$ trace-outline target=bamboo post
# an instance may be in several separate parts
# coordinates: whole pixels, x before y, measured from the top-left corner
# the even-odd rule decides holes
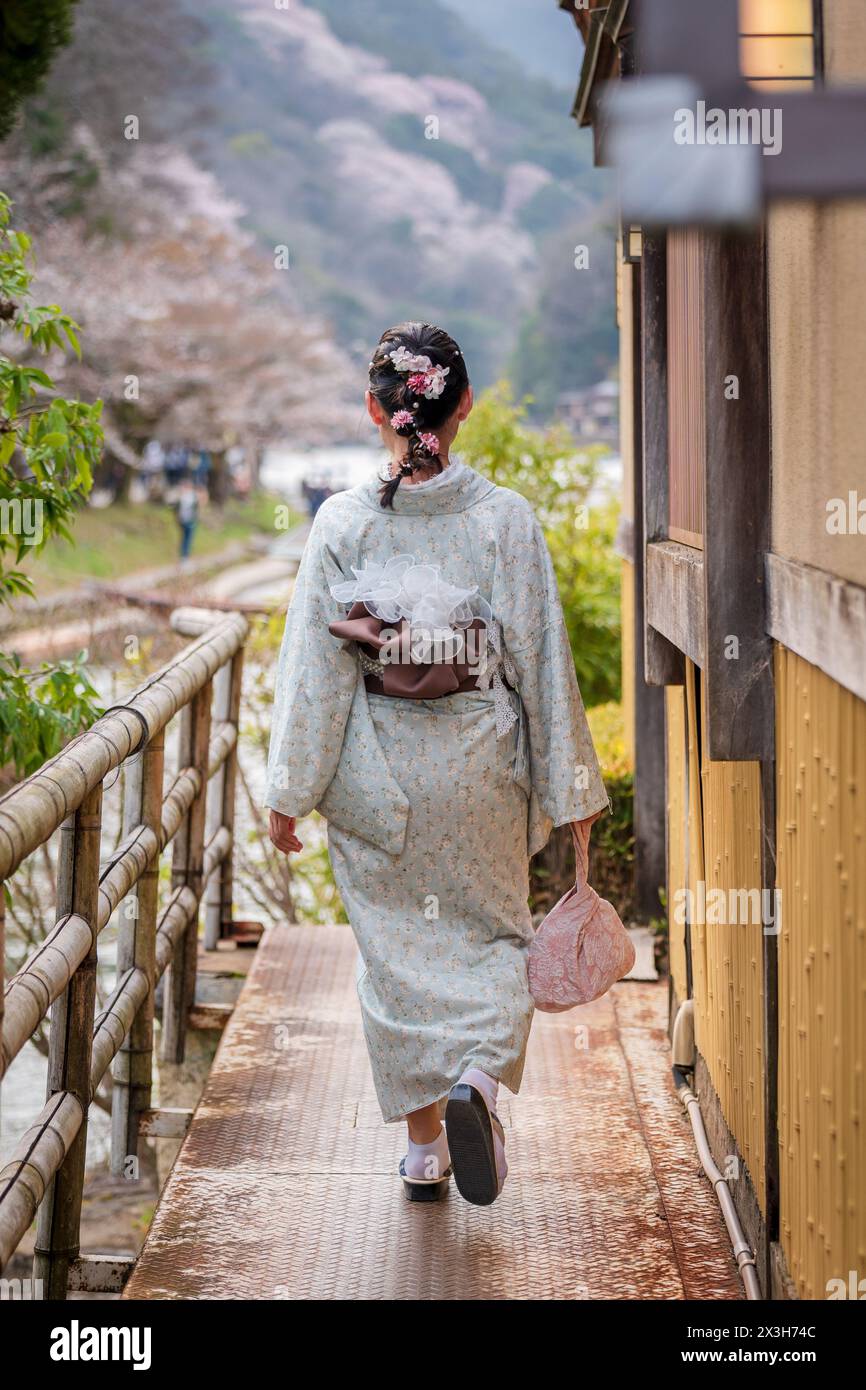
[[[81,1206],[85,1171],[88,1108],[91,1096],[91,1057],[96,998],[97,928],[102,791],[101,782],[84,797],[76,813],[63,823],[58,867],[58,915],[78,914],[90,924],[92,941],[90,951],[74,973],[67,988],[52,1006],[49,1049],[48,1099],[62,1091],[74,1097],[84,1112],[79,1128],[39,1210],[34,1265],[34,1280],[41,1281],[48,1300],[66,1298],[69,1265],[79,1254]]]
[[[193,767],[199,772],[201,781],[198,792],[173,842],[172,875],[172,893],[186,886],[196,898],[196,909],[173,956],[166,981],[163,1014],[162,1058],[177,1063],[184,1061],[187,1018],[195,996],[199,915],[198,904],[201,896],[205,822],[207,799],[212,684],[209,680],[182,710],[178,757],[178,768]]]
[[[118,935],[117,960],[117,979],[135,967],[145,973],[148,981],[148,995],[140,1008],[113,1064],[112,1113],[112,1173],[123,1176],[129,1159],[138,1153],[139,1117],[151,1104],[156,937],[158,898],[159,855],[158,848],[124,903]],[[124,806],[124,837],[142,824],[153,830],[159,842],[161,820],[164,765],[164,734],[161,729],[148,743],[141,758],[129,765]]]
[[[220,937],[227,934],[227,929],[232,920],[233,894],[234,822],[238,762],[239,726],[244,650],[242,646],[220,674],[223,682],[220,687],[219,718],[234,725],[238,733],[238,738],[219,774],[218,795],[215,799],[214,831],[224,826],[232,838],[230,851],[223,860],[218,875],[211,880],[207,900],[205,944],[207,950],[215,950]]]
[[[205,895],[205,927],[204,946],[207,951],[216,951],[221,932],[221,887],[220,876],[214,874],[209,881]],[[207,843],[223,823],[224,798],[227,770],[225,760],[213,777],[208,796],[205,837]],[[218,728],[229,719],[231,667],[227,662],[214,677],[214,705],[213,716]]]

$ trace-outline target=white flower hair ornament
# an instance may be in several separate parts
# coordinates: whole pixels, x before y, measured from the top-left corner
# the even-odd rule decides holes
[[[408,387],[415,394],[430,400],[437,399],[443,394],[450,368],[433,363],[428,356],[421,354],[411,354],[406,347],[401,347],[388,354],[396,372],[409,374]]]
[[[401,373],[420,372],[428,370],[432,367],[431,359],[425,355],[412,355],[405,346],[401,347],[387,354],[396,370]]]

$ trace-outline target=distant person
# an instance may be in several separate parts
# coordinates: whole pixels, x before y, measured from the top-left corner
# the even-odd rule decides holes
[[[199,516],[199,504],[197,492],[191,479],[187,478],[181,483],[176,502],[174,504],[177,518],[181,533],[180,554],[180,559],[186,559],[190,557],[193,539]]]
[[[145,447],[142,457],[142,474],[148,500],[155,501],[162,495],[164,482],[164,472],[166,457],[165,451],[160,441],[152,438]]]
[[[168,447],[165,459],[165,469],[167,482],[170,487],[176,487],[184,476],[187,465],[187,450],[181,446],[174,444]]]
[[[308,513],[311,519],[314,517],[318,508],[321,504],[321,491],[316,481],[313,479],[304,478],[302,482],[302,493],[307,505]]]
[[[198,452],[198,460],[194,475],[194,479],[197,485],[201,487],[207,487],[212,467],[212,458],[209,450],[201,448]]]
[[[303,483],[304,494],[307,499],[309,514],[311,518],[315,516],[323,503],[332,493],[326,479],[319,477]]]
[[[248,498],[252,489],[252,481],[248,466],[244,462],[236,468],[232,475],[235,494],[242,501]]]
[[[165,466],[165,451],[159,439],[151,439],[147,444],[143,452],[142,463],[143,472],[149,475],[160,474]]]

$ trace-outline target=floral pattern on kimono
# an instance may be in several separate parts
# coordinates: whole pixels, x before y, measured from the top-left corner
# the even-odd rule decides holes
[[[359,947],[358,990],[371,1064],[383,1116],[389,1122],[443,1098],[466,1066],[476,1065],[517,1091],[534,1007],[527,984],[526,953],[533,934],[528,904],[528,858],[545,844],[552,826],[586,818],[609,805],[584,713],[547,544],[527,501],[463,464],[433,489],[400,486],[393,512],[380,508],[376,479],[330,498],[318,511],[298,574],[280,654],[265,804],[297,818],[317,807],[328,821],[328,841],[335,877]],[[518,689],[508,694],[518,718],[504,735],[499,731],[491,688],[420,700],[367,693],[354,643],[331,637],[327,624],[346,614],[331,596],[331,585],[351,579],[354,568],[409,553],[426,565],[438,565],[448,584],[478,587],[500,626],[502,648]]]

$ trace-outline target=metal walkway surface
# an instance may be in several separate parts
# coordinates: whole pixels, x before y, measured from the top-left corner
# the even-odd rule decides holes
[[[562,1015],[535,1015],[522,1093],[501,1092],[510,1171],[502,1196],[490,1209],[469,1207],[453,1187],[441,1204],[409,1204],[403,1197],[396,1167],[405,1149],[405,1125],[383,1126],[373,1090],[354,987],[356,948],[348,926],[272,928],[261,944],[124,1297],[136,1299],[450,1300],[737,1299],[741,1289],[716,1200],[701,1170],[688,1124],[669,1082],[665,984],[621,983],[602,1001]]]

